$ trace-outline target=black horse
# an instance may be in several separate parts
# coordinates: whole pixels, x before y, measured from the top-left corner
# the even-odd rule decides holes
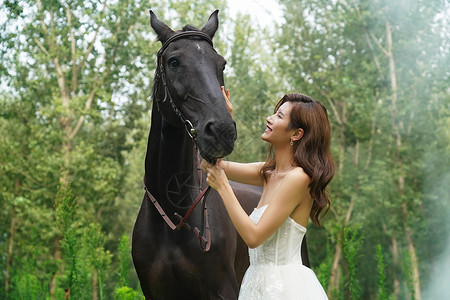
[[[185,26],[182,31],[173,31],[150,11],[150,23],[162,44],[158,57],[153,93],[153,103],[151,125],[145,161],[145,174],[144,181],[146,192],[133,230],[132,251],[133,261],[146,299],[236,299],[243,276],[249,264],[248,249],[237,233],[218,194],[206,188],[205,175],[199,168],[200,156],[212,162],[231,153],[237,136],[235,123],[228,111],[220,87],[224,85],[223,71],[227,62],[213,48],[212,39],[218,27],[218,11],[214,12],[201,30],[189,25]],[[245,211],[249,214],[259,201],[261,189],[232,182],[233,189]],[[197,208],[192,203],[199,204]],[[305,263],[309,264],[306,256]]]

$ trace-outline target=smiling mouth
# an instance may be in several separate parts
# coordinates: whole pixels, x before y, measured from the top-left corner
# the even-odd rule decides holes
[[[267,124],[265,131],[266,132],[271,132],[272,130]]]

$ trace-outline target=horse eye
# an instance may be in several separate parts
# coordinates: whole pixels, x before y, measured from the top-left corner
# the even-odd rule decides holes
[[[168,64],[169,68],[173,68],[172,69],[179,67],[179,65],[180,65],[178,60],[176,58],[172,58],[168,60]]]

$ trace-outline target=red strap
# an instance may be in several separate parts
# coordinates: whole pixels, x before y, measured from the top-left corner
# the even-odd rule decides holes
[[[177,214],[175,214],[176,218],[177,216],[179,220],[180,221],[178,225],[175,225],[172,221],[167,215],[156,199],[149,191],[147,187],[145,185],[145,188],[146,192],[150,199],[153,204],[167,224],[172,230],[176,230],[175,229],[179,230],[181,227],[186,226],[189,231],[191,228],[187,222],[192,212],[195,208],[200,200],[205,196],[210,189],[210,186],[203,190],[200,195],[199,195],[191,206],[186,214],[183,218]],[[208,223],[206,206],[205,202],[205,207],[204,218],[206,218],[206,224]]]
[[[200,200],[202,199],[205,194],[210,188],[210,186],[207,187],[207,188],[202,191],[200,195],[199,195],[191,206],[188,211],[184,217],[177,226],[177,229],[179,229],[184,225],[186,224],[192,212],[195,208]]]
[[[145,190],[151,201],[154,205],[162,217],[168,225],[172,230],[175,230],[176,228],[177,227],[165,213],[163,209],[159,204],[158,202],[149,191],[145,185]]]
[[[191,230],[190,226],[187,222],[192,212],[198,204],[200,200],[202,200],[203,208],[203,224],[205,232],[201,235],[199,230],[196,226],[194,229],[194,232],[199,240],[201,245],[202,250],[206,252],[209,251],[211,244],[211,238],[206,203],[206,198],[210,190],[210,185],[200,193],[183,218],[177,213],[174,214],[179,221],[178,225],[175,225],[172,221],[167,215],[154,196],[150,192],[147,187],[145,181],[145,174],[144,176],[144,184],[145,190],[148,196],[161,216],[170,228],[173,230],[177,229],[178,230],[184,226],[189,230]],[[200,156],[197,150],[197,168],[199,174],[200,186],[202,182],[202,170],[198,166],[200,166]],[[206,233],[206,237],[204,236]]]
[[[201,235],[199,229],[195,226],[194,231],[196,235],[200,242],[202,250],[205,252],[209,251],[211,246],[211,237],[207,212],[206,201],[204,204],[204,218],[205,224],[204,229],[206,231],[202,234],[206,234],[206,237]]]

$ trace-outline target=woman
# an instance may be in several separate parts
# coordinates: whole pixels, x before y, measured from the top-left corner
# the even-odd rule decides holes
[[[325,188],[334,175],[334,168],[330,153],[330,128],[326,109],[323,105],[309,97],[301,94],[287,94],[277,104],[273,115],[267,117],[267,127],[261,138],[270,144],[269,157],[266,163],[254,163],[244,164],[219,160],[216,166],[203,161],[202,168],[208,174],[207,183],[218,192],[223,201],[235,228],[249,247],[250,265],[244,277],[239,295],[239,299],[327,299],[327,296],[312,270],[302,265],[300,247],[310,217],[313,223],[320,226],[320,218],[324,209],[329,210],[330,201],[325,193]],[[249,217],[240,205],[229,184],[228,179],[244,183],[263,186],[263,193],[257,207]],[[224,94],[229,104],[229,93]]]

